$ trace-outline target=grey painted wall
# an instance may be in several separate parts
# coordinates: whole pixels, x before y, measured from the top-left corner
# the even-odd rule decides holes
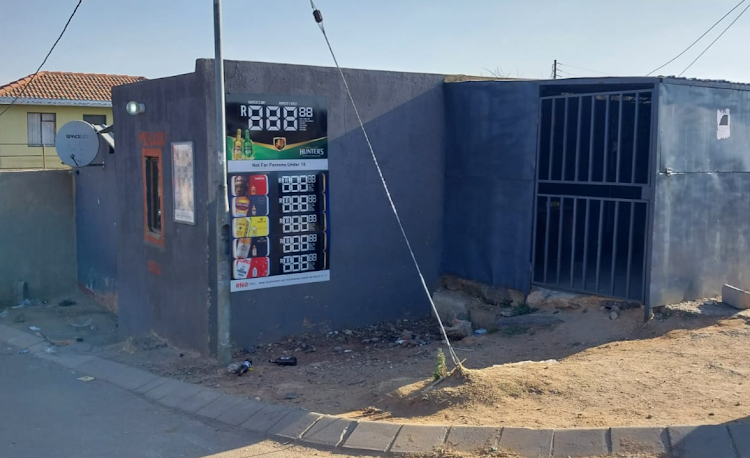
[[[77,275],[79,287],[92,294],[112,311],[117,311],[117,262],[118,232],[117,220],[119,213],[119,203],[116,184],[117,177],[115,156],[103,149],[92,163],[99,164],[104,163],[104,167],[86,167],[79,169],[78,174],[73,176],[75,184],[76,238],[81,242],[77,244]]]
[[[747,152],[750,141],[750,92],[746,89],[725,89],[677,84],[662,84],[660,88],[658,169],[654,207],[654,230],[650,293],[652,306],[719,295],[723,284],[727,282],[745,289],[750,288],[750,219],[750,157]],[[731,109],[731,136],[727,139],[717,140],[717,109]],[[668,167],[674,172],[670,177],[664,172]]]
[[[443,269],[447,273],[490,284],[508,287],[525,292],[530,289],[530,268],[539,94],[539,85],[535,82],[463,82],[446,84],[449,141],[446,159],[445,226]]]
[[[116,186],[118,241],[117,260],[119,320],[121,328],[128,334],[143,334],[154,332],[176,345],[197,350],[205,354],[209,353],[209,289],[207,248],[209,217],[206,170],[209,157],[206,141],[206,92],[210,89],[197,73],[146,81],[113,89],[113,106],[117,151],[115,155],[117,175]],[[144,240],[144,190],[142,150],[145,146],[154,147],[162,152],[163,190],[165,242],[163,248]],[[173,193],[170,142],[194,141],[196,225],[173,223]],[[130,99],[145,103],[146,112],[137,116],[126,115],[125,106]],[[164,139],[164,146],[158,146],[161,133]]]
[[[68,293],[76,288],[76,261],[73,184],[69,171],[33,171],[17,172],[1,171],[0,176],[0,280],[0,305],[11,305],[13,285],[17,280],[27,281],[30,298],[42,299]]]
[[[322,283],[283,287],[232,294],[233,341],[241,345],[271,341],[287,334],[362,325],[408,315],[425,316],[430,313],[429,304],[402,238],[337,70],[329,68],[226,61],[226,89],[228,93],[302,94],[324,96],[328,101],[331,227],[331,281]],[[443,224],[444,163],[446,147],[443,76],[360,70],[344,70],[404,224],[429,285],[437,285],[440,271]],[[204,72],[208,82],[213,81],[213,61],[205,60],[197,63],[198,73]],[[213,112],[209,112],[208,129],[213,140]]]

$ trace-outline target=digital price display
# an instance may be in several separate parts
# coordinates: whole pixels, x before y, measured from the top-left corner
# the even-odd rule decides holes
[[[319,97],[227,94],[226,99],[227,145],[227,161],[296,160],[325,160],[326,166],[318,168],[327,170],[327,112],[325,99]],[[229,171],[241,171],[241,165],[229,163]],[[313,163],[308,169],[316,169]]]
[[[231,214],[232,292],[325,281],[330,278],[330,208],[328,198],[328,111],[325,98],[310,96],[291,96],[260,94],[226,94],[226,136],[229,205]]]
[[[325,211],[325,199],[316,194],[304,194],[300,195],[284,196],[280,198],[280,202],[283,214],[296,213],[301,213]]]
[[[231,290],[235,292],[262,288],[325,281],[330,279],[330,224],[327,119],[326,101],[322,97],[245,94],[226,94],[228,193],[231,215],[232,254],[233,258]]]
[[[282,254],[303,253],[313,251],[317,252],[319,251],[323,252],[326,248],[326,233],[321,233],[319,234],[312,234],[285,236],[279,238],[279,244]]]
[[[293,175],[285,175],[279,177],[279,183],[281,188],[280,192],[284,194],[295,193],[301,193],[316,192],[317,190],[324,191],[325,189],[325,175],[318,176],[314,174],[310,174],[300,175],[297,174]]]
[[[321,270],[325,269],[326,265],[326,254],[324,253],[320,255],[315,253],[308,254],[285,256],[281,259],[283,273],[294,273]]]
[[[250,131],[265,131],[276,132],[280,131],[289,132],[294,132],[300,130],[300,125],[302,126],[302,130],[306,130],[307,124],[314,121],[314,107],[282,106],[244,105],[240,105],[240,116],[248,116],[248,126]]]

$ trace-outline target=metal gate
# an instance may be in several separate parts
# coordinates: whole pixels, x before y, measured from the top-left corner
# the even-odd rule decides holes
[[[535,233],[532,257],[532,283],[540,286],[615,297],[644,302],[646,293],[648,239],[647,232],[650,212],[652,164],[651,150],[654,109],[652,89],[611,92],[557,95],[541,97],[538,147],[534,227]]]

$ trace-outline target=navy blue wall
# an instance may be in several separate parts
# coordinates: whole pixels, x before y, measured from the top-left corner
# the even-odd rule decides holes
[[[104,164],[104,167],[95,166],[81,168],[74,177],[75,189],[76,240],[77,276],[79,287],[91,294],[113,311],[117,311],[117,263],[118,229],[117,225],[118,211],[118,204],[116,182],[117,173],[115,157],[102,147],[100,154],[94,159],[93,164]]]
[[[126,334],[144,334],[155,332],[175,345],[194,349],[205,354],[210,352],[209,326],[210,290],[207,253],[209,241],[208,226],[213,220],[209,213],[207,170],[210,152],[207,146],[206,117],[206,93],[212,90],[196,73],[142,82],[113,88],[113,109],[115,125],[117,181],[116,186],[116,199],[118,206],[117,258],[119,317],[120,326]],[[171,151],[170,142],[194,141],[196,225],[174,223]],[[164,246],[159,246],[144,240],[144,187],[142,153],[144,147],[154,148],[162,152],[164,235]],[[136,116],[126,115],[125,106],[131,100],[145,103],[146,112]]]
[[[445,84],[448,137],[448,149],[446,155],[446,176],[443,266],[445,272],[469,279],[528,292],[530,285],[530,266],[538,115],[539,87],[536,82],[463,82]]]
[[[335,68],[328,68],[245,62],[226,62],[226,89],[228,93],[302,94],[327,97],[328,106],[331,228],[331,280],[327,282],[234,293],[230,296],[232,303],[233,340],[240,345],[271,341],[288,334],[363,325],[409,315],[424,316],[430,314],[430,306],[401,235],[339,74]],[[359,70],[344,70],[353,94],[417,257],[431,287],[439,283],[442,237],[445,144],[443,75],[416,74]],[[208,80],[212,80],[213,61],[198,61],[198,69],[203,68]]]
[[[208,201],[208,184],[214,178],[208,164],[214,147],[215,128],[212,60],[198,60],[194,74],[137,83],[113,90],[117,148],[117,198],[119,202],[117,271],[121,328],[134,335],[153,331],[178,345],[209,353],[215,352],[216,309],[213,225],[215,205]],[[288,334],[355,326],[406,316],[428,316],[430,307],[396,222],[337,70],[329,68],[227,61],[226,66],[226,91],[232,93],[309,94],[328,98],[331,228],[331,281],[231,294],[233,344],[242,346],[272,341]],[[445,146],[443,76],[357,70],[345,70],[392,194],[430,287],[438,285],[441,261]],[[167,239],[163,248],[144,241],[142,164],[139,134],[143,132],[165,132],[167,142],[163,148],[165,233]],[[189,226],[172,223],[172,193],[169,141],[195,141],[197,225]],[[125,114],[124,106],[130,99],[145,103],[146,113],[133,117]],[[159,267],[159,275],[149,270],[149,262]]]
[[[747,150],[750,143],[750,91],[736,87],[720,88],[692,85],[688,82],[665,83],[660,86],[658,168],[654,206],[654,231],[651,272],[650,303],[654,306],[718,295],[724,282],[750,289],[750,238],[748,234],[748,217],[750,209],[750,157]],[[731,136],[726,139],[717,139],[717,109],[731,109]],[[669,176],[665,172],[668,168],[673,172]]]

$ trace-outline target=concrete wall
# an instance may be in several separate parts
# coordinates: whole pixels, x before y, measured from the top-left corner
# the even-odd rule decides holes
[[[144,334],[155,332],[177,346],[194,349],[205,354],[209,352],[209,324],[208,226],[213,221],[207,200],[207,169],[210,155],[206,138],[206,93],[213,90],[197,73],[147,81],[113,88],[113,108],[115,116],[116,162],[116,192],[113,200],[117,202],[117,289],[120,327],[128,334]],[[173,223],[173,205],[172,168],[170,142],[194,141],[196,225]],[[162,153],[164,237],[163,247],[147,241],[144,235],[144,185],[142,148],[154,149]],[[137,116],[126,115],[125,106],[130,99],[146,103],[146,112]]]
[[[30,298],[43,299],[67,293],[75,290],[76,272],[73,185],[71,175],[66,171],[44,171],[0,172],[0,305],[11,305],[13,285],[17,280],[27,281]]]
[[[106,115],[108,123],[112,121],[112,108],[95,107],[32,105],[16,104],[9,108],[7,112],[0,118],[0,169],[26,169],[35,168],[58,169],[65,169],[69,168],[61,163],[54,146],[44,147],[28,147],[27,126],[27,113],[54,113],[56,117],[56,131],[68,122],[74,120],[82,120],[84,115]],[[0,105],[0,111],[5,109],[6,105]]]
[[[226,89],[228,93],[300,94],[324,96],[328,101],[331,232],[331,278],[329,282],[284,287],[232,294],[233,340],[240,345],[271,341],[289,334],[363,325],[404,316],[427,316],[430,312],[429,304],[399,230],[338,72],[333,68],[242,62],[226,62]],[[345,70],[348,81],[405,227],[429,285],[434,286],[438,283],[442,250],[444,169],[446,146],[443,76],[362,70]],[[212,81],[213,61],[199,61],[197,67]]]
[[[723,284],[728,283],[744,289],[750,288],[750,193],[750,156],[746,153],[750,140],[750,91],[747,86],[716,88],[686,84],[661,84],[659,96],[659,140],[654,211],[654,232],[651,268],[650,301],[652,306],[719,295]],[[730,109],[730,138],[717,139],[717,110]],[[665,173],[667,168],[672,169],[669,175]]]
[[[117,254],[119,250],[118,234],[119,200],[116,184],[117,176],[115,155],[109,153],[108,149],[102,148],[100,153],[92,163],[105,165],[78,169],[78,175],[73,175],[75,183],[76,237],[79,242],[76,249],[77,263],[77,276],[79,288],[91,295],[113,312],[117,312]]]
[[[530,270],[539,94],[539,85],[534,82],[462,82],[446,84],[447,120],[449,139],[446,167],[443,269],[446,273],[481,282],[528,292],[530,285]]]

